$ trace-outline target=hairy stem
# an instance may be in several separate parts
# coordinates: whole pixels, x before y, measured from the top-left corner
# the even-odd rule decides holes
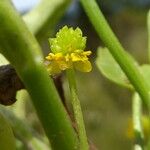
[[[80,150],[88,150],[89,148],[87,140],[86,131],[84,125],[83,117],[81,108],[79,99],[78,98],[76,84],[75,78],[75,74],[73,69],[68,69],[67,72],[67,77],[69,82],[70,92],[71,92],[72,104],[74,115],[75,120],[77,124],[77,130],[79,138],[80,146],[79,144]]]
[[[142,105],[141,100],[138,94],[135,94],[133,98],[133,102],[132,106],[133,116],[132,115],[133,119],[133,126],[135,138],[135,142],[134,149],[137,150],[140,148],[142,150],[144,150],[144,136],[142,128],[142,124],[141,120],[142,114]]]

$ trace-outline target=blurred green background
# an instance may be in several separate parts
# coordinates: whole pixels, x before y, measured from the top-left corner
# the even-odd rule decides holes
[[[103,46],[103,43],[99,39],[94,29],[91,25],[82,8],[78,1],[74,0],[71,5],[66,12],[64,16],[57,25],[55,29],[55,33],[64,25],[76,27],[80,27],[87,38],[87,50],[93,50],[93,55],[91,59],[93,66],[92,72],[88,73],[81,73],[77,72],[77,78],[79,97],[81,101],[85,122],[86,127],[89,140],[100,150],[111,150],[109,149],[118,150],[128,150],[132,149],[132,140],[127,137],[127,126],[129,118],[131,118],[131,101],[132,93],[125,89],[109,81],[104,77],[101,74],[95,65],[96,51],[98,46]],[[101,6],[103,12],[111,26],[113,30],[118,37],[125,48],[128,51],[137,59],[140,64],[148,62],[147,41],[147,33],[146,20],[148,8],[150,8],[150,0],[98,0],[98,2]],[[37,129],[42,133],[42,130],[34,113],[32,106],[30,106],[29,101],[26,104],[26,111],[24,115],[27,122]],[[25,1],[29,4],[22,3],[18,4],[19,0],[14,0],[14,2],[19,11],[23,14],[29,11],[37,3],[31,4],[31,1]],[[47,39],[43,39],[41,43],[45,55],[49,52],[48,41]],[[64,82],[65,95],[68,100],[69,96],[67,93],[68,89],[68,85],[65,78],[63,76]],[[13,107],[19,104],[15,103]],[[50,35],[51,38],[55,35]]]

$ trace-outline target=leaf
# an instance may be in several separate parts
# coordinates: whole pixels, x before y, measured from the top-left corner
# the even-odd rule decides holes
[[[128,80],[126,76],[116,61],[108,50],[107,48],[100,48],[102,47],[98,48],[98,55],[96,60],[96,64],[98,68],[105,77],[117,84],[125,87],[131,89],[132,87]]]

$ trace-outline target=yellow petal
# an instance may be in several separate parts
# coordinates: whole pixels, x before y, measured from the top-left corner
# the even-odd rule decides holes
[[[83,54],[84,55],[88,56],[92,54],[92,52],[90,51],[84,51]]]
[[[55,53],[57,54],[49,53],[49,55],[45,58],[49,61],[48,70],[51,75],[57,74],[62,72],[61,71],[65,70],[72,67],[76,67],[74,68],[82,72],[87,72],[91,71],[92,67],[90,61],[88,61],[88,57],[91,53],[91,51],[80,51],[78,52],[69,53],[65,55],[64,55],[61,53]]]
[[[46,60],[50,60],[52,58],[50,56],[46,56],[45,58]]]
[[[72,62],[80,61],[84,61],[88,60],[88,57],[83,53],[71,53],[71,58]]]
[[[69,68],[69,63],[68,63],[65,61],[59,61],[58,64],[59,62],[59,66],[60,70],[65,70]]]
[[[81,61],[82,60],[79,54],[77,53],[71,53],[71,59],[73,62],[77,61]]]
[[[65,59],[62,53],[57,53],[56,52],[55,57],[56,62],[57,60],[61,60]]]
[[[48,71],[50,75],[53,75],[61,73],[61,70],[58,63],[54,62],[51,62],[47,67],[47,71]]]
[[[86,60],[87,61],[78,61],[73,63],[75,68],[80,71],[83,72],[89,72],[93,69],[92,68],[90,61]]]
[[[65,58],[66,62],[70,61],[70,57],[71,58],[69,54],[66,54]]]
[[[53,53],[49,53],[48,56],[44,57],[47,58],[45,59],[50,61],[53,60],[55,55]]]

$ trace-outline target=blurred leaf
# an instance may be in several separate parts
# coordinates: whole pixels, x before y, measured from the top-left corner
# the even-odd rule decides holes
[[[108,50],[107,48],[98,48],[98,55],[96,60],[96,64],[98,68],[104,76],[115,83],[120,85],[131,89],[132,87],[128,80],[126,76],[116,61]],[[150,65],[144,64],[146,65],[143,65],[139,67],[145,79],[149,85],[150,88]],[[130,56],[129,54],[130,59],[134,59]]]
[[[23,19],[30,30],[31,32],[39,38],[43,37],[44,36],[49,37],[49,35],[53,33],[53,29],[54,30],[56,25],[64,14],[66,10],[72,1],[70,0],[42,0],[36,7],[29,12],[23,16]]]
[[[100,48],[102,47],[98,48],[98,55],[96,60],[96,64],[98,68],[104,76],[115,83],[125,87],[131,89],[132,87],[129,82],[126,76],[116,61],[110,53],[107,48]]]
[[[51,150],[51,148],[49,147],[40,140],[37,138],[33,137],[30,142],[30,146],[34,149],[32,150]]]
[[[15,141],[15,139],[11,128],[9,124],[5,118],[3,117],[4,116],[0,114],[0,149],[3,150],[16,150]]]
[[[15,115],[12,111],[3,106],[0,106],[0,114],[2,114],[8,121],[8,122],[12,128],[13,131],[17,139],[18,137],[19,141],[16,141],[18,148],[20,144],[21,147],[22,145],[27,147],[29,145],[31,148],[32,146],[32,150],[50,150],[50,148],[48,144],[47,139],[45,141],[43,134],[42,136],[37,133],[34,129],[30,127],[28,123],[23,120]],[[26,145],[27,143],[28,145]],[[0,149],[1,150],[1,146]]]

